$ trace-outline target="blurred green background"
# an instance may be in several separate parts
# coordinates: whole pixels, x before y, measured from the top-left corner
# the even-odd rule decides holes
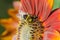
[[[17,0],[0,0],[0,19],[3,18],[9,18],[9,14],[8,16],[7,11],[9,8],[13,8],[12,2]],[[54,1],[53,9],[51,10],[53,10],[60,7],[60,0],[54,0]],[[1,24],[0,26],[0,34],[5,30]]]
[[[9,18],[9,16],[7,12],[8,9],[13,8],[13,4],[12,6],[13,1],[19,1],[17,0],[0,0],[0,19],[3,18]],[[0,25],[0,36],[1,34],[4,30],[5,30],[1,24]]]
[[[10,16],[7,14],[7,10],[10,8],[12,8],[12,1],[14,0],[0,0],[0,19],[3,18],[8,18]],[[0,25],[0,36],[1,34],[4,30],[5,30],[1,24]]]

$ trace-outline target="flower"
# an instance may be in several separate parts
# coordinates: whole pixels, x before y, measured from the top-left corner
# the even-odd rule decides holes
[[[10,14],[10,18],[4,19],[0,19],[0,24],[3,25],[6,30],[3,32],[0,38],[2,39],[0,40],[12,40],[13,37],[16,33],[16,29],[18,26],[18,22],[19,24],[18,20],[19,21],[16,15],[17,13],[18,15],[18,8],[16,7],[13,8],[15,9],[9,9],[8,12],[9,16]],[[17,2],[16,1],[16,3],[17,3]],[[13,2],[13,4],[14,4],[14,3]]]
[[[52,10],[54,0],[21,0],[21,5],[19,10],[29,14],[30,15],[34,17],[35,16],[37,16],[37,19],[41,22],[43,23],[41,24],[44,28],[43,40],[60,40],[60,33],[59,35],[60,29],[60,8],[57,9],[53,11]],[[16,5],[16,4],[15,3],[15,5]],[[21,12],[20,13],[21,15]],[[23,13],[22,12],[22,14],[23,14]]]

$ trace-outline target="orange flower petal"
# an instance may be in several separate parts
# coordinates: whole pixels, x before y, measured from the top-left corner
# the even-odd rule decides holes
[[[7,31],[11,31],[12,29],[12,31],[16,30],[17,25],[18,27],[18,22],[17,22],[11,18],[9,19],[1,19],[0,21],[2,22],[0,22],[4,27]]]
[[[11,34],[7,35],[1,37],[1,40],[12,40],[14,35],[16,34],[12,32]]]
[[[10,18],[7,19],[0,19],[0,24],[2,24],[4,28],[6,29],[2,34],[2,37],[1,38],[2,40],[12,40],[13,36],[15,35],[17,26],[18,27],[18,18],[17,17],[16,14],[18,14],[18,10],[19,8],[18,8],[20,4],[18,4],[18,2],[16,2],[18,5],[14,5],[14,7],[15,9],[10,9],[8,10],[8,14],[10,15]],[[9,33],[9,35],[7,35]],[[19,2],[19,3],[21,3]],[[10,32],[10,33],[9,32]]]
[[[6,30],[2,33],[1,37],[2,35],[1,39],[4,40],[12,40],[13,37],[16,32],[16,28],[18,27],[18,22],[17,22],[11,18],[7,19],[1,19],[0,21],[0,25],[1,23]],[[10,32],[10,34],[8,36],[7,34]]]
[[[18,14],[18,10],[14,9],[10,9],[9,8],[8,13],[15,21],[18,21],[19,20],[16,15]]]

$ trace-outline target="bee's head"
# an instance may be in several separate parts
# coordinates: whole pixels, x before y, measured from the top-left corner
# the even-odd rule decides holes
[[[29,22],[31,22],[35,21],[37,17],[35,16],[33,16],[29,14],[22,11],[19,11],[18,15],[16,16],[21,20],[25,20]]]
[[[23,15],[23,17],[26,21],[31,22],[35,22],[37,18],[36,16],[27,15]]]

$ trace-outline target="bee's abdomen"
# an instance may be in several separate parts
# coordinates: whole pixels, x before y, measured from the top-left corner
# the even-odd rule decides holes
[[[44,30],[43,26],[41,26],[40,22],[37,21],[33,23],[27,23],[29,24],[24,23],[20,26],[22,26],[19,30],[21,31],[18,32],[20,36],[19,35],[19,40],[43,40],[43,36],[42,36],[44,32]]]

